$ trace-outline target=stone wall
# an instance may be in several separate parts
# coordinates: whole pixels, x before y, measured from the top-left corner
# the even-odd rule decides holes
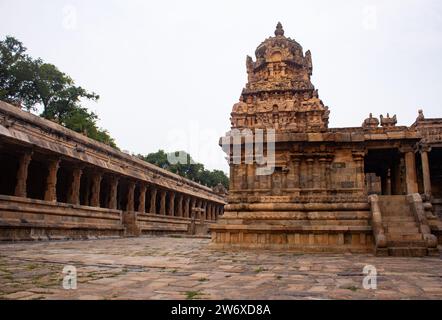
[[[52,202],[9,196],[0,195],[0,240],[48,240],[71,239],[87,239],[101,237],[114,237],[123,236],[126,231],[122,222],[122,211]]]

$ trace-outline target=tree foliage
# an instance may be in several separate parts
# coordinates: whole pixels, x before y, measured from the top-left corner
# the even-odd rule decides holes
[[[229,179],[223,171],[219,170],[214,170],[212,171],[205,169],[204,165],[200,163],[196,163],[189,154],[183,151],[170,153],[166,153],[162,149],[157,152],[144,155],[136,155],[141,159],[167,170],[210,187],[213,187],[221,183],[227,190],[229,185]],[[181,152],[180,159],[184,158],[186,159],[172,164],[168,159],[168,155],[175,155],[176,159]]]
[[[75,85],[74,81],[67,75],[59,70],[54,64],[45,63],[41,58],[35,59],[26,54],[26,49],[22,43],[13,37],[7,36],[4,41],[0,41],[0,99],[21,107],[29,111],[36,111],[38,106],[42,106],[43,110],[40,115],[45,118],[58,123],[72,130],[85,134],[89,137],[117,148],[114,140],[107,131],[97,126],[98,116],[80,105],[82,99],[97,101],[100,96],[81,87]]]

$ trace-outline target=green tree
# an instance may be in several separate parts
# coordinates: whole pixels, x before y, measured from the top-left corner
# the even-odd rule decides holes
[[[219,170],[214,170],[212,171],[205,169],[203,164],[197,163],[192,159],[191,155],[183,151],[170,153],[166,153],[163,149],[159,151],[145,155],[138,154],[137,156],[141,159],[184,177],[190,179],[208,186],[213,187],[221,183],[227,190],[229,185],[229,179],[223,171]],[[175,154],[178,158],[179,152],[187,160],[173,164],[168,161],[168,154]]]
[[[68,128],[85,134],[89,137],[117,148],[114,140],[107,131],[97,127],[98,116],[80,105],[82,99],[97,101],[99,96],[76,85],[72,79],[52,64],[46,63],[41,59],[33,59],[25,53],[26,49],[21,42],[12,37],[6,37],[5,41],[0,41],[0,99],[22,107],[29,111],[36,111],[38,106],[42,106],[43,110],[40,115],[45,118],[58,123]]]

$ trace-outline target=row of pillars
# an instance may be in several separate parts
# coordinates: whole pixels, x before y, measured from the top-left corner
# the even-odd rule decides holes
[[[405,154],[406,180],[407,192],[408,194],[415,193],[419,192],[415,159],[415,154],[413,150],[408,150]],[[429,197],[431,196],[431,185],[430,170],[428,156],[429,148],[426,146],[421,146],[420,151],[419,149],[420,154],[422,167],[423,187],[423,191],[426,196]]]
[[[200,208],[204,214],[204,218],[208,220],[216,220],[222,213],[224,207],[220,204],[175,192],[171,190],[160,189],[153,186],[148,187],[146,183],[139,181],[127,180],[127,198],[125,211],[134,211],[146,213],[146,196],[149,191],[150,195],[150,203],[148,212],[163,215],[182,217],[191,217],[191,213],[194,208]],[[26,197],[28,171],[29,165],[32,159],[32,152],[27,152],[20,155],[19,166],[17,172],[16,184],[14,194],[18,197]],[[56,190],[57,180],[57,173],[60,166],[60,159],[48,160],[48,172],[45,185],[44,200],[52,202],[57,201],[57,194]],[[71,204],[80,205],[80,197],[81,177],[83,173],[83,168],[75,165],[72,169],[71,181],[67,193],[67,202]],[[94,207],[100,207],[101,182],[103,178],[103,173],[97,172],[93,172],[90,182],[90,197],[88,197],[88,205]],[[118,199],[118,187],[120,182],[120,178],[116,176],[110,176],[109,181],[109,188],[106,197],[106,207],[110,209],[117,209]],[[135,189],[138,184],[139,192],[137,209],[135,207]],[[159,212],[157,212],[157,196],[159,196]],[[167,198],[169,203],[166,205]]]

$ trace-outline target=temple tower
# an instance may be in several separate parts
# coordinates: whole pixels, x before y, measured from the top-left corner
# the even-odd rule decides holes
[[[242,92],[239,102],[234,105],[231,115],[232,129],[255,128],[272,128],[279,131],[304,132],[324,132],[327,128],[329,111],[318,97],[318,93],[315,89],[310,80],[312,73],[312,60],[310,50],[304,53],[302,47],[295,40],[285,37],[281,23],[278,23],[275,32],[275,36],[267,39],[259,45],[255,52],[256,61],[247,55],[246,63],[248,76],[248,82]]]
[[[418,190],[414,151],[419,138],[418,132],[411,128],[396,126],[396,116],[381,117],[381,122],[371,115],[361,127],[341,128],[328,128],[329,110],[319,98],[318,92],[310,81],[313,69],[311,51],[304,52],[300,44],[285,35],[282,25],[278,23],[273,37],[269,37],[258,46],[255,52],[255,61],[248,55],[246,62],[248,81],[231,113],[231,129],[220,141],[230,165],[230,189],[224,215],[211,227],[213,248],[265,248],[288,249],[304,252],[375,252],[379,254],[399,254],[425,255],[435,243],[423,221],[415,221],[422,227],[396,228],[382,220],[382,216],[399,214],[401,222],[413,220],[412,213],[422,207]],[[395,200],[404,210],[392,210],[400,206],[383,205]],[[408,250],[409,239],[413,239],[415,250]],[[368,195],[377,192],[380,198]]]

